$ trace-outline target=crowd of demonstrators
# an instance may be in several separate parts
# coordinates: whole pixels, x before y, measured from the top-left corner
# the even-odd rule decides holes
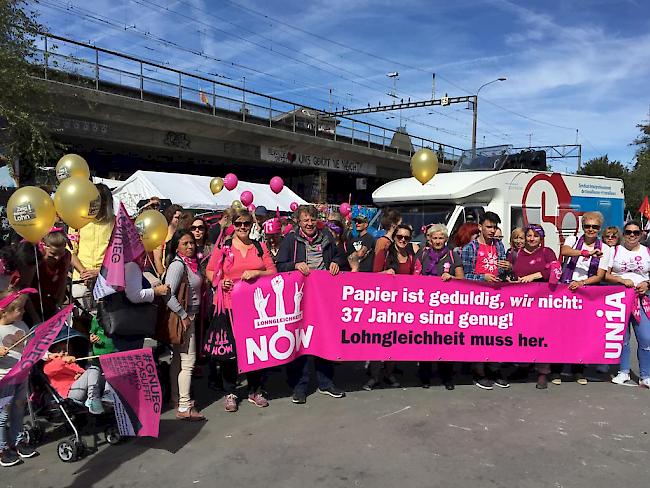
[[[527,283],[549,281],[553,266],[563,259],[562,282],[571,290],[608,283],[637,289],[638,298],[625,340],[618,374],[611,380],[618,385],[636,385],[630,377],[631,330],[637,337],[641,386],[650,387],[650,251],[640,243],[641,225],[634,221],[627,222],[622,232],[616,227],[603,228],[604,217],[596,211],[582,215],[580,236],[565,238],[559,257],[544,245],[544,228],[536,223],[512,230],[508,250],[504,244],[500,216],[488,211],[475,222],[463,223],[451,237],[446,225],[435,223],[425,227],[426,242],[421,247],[412,242],[413,230],[395,209],[384,209],[380,220],[384,234],[375,239],[365,215],[349,219],[336,212],[320,215],[316,207],[303,204],[288,219],[259,206],[253,211],[231,208],[213,217],[196,215],[174,204],[164,211],[168,226],[165,242],[150,254],[124,265],[125,288],[100,298],[97,314],[86,333],[94,355],[144,348],[149,332],[108,331],[109,319],[104,313],[106,305],[120,296],[125,311],[131,306],[155,302],[163,309],[168,331],[176,327],[177,337],[166,340],[172,351],[170,380],[172,405],[179,420],[204,421],[192,394],[192,379],[199,354],[210,358],[212,380],[218,375],[226,412],[237,412],[241,400],[231,294],[238,281],[253,282],[261,277],[295,270],[306,276],[319,269],[336,275],[343,271],[438,277],[441,281],[462,280]],[[62,228],[53,228],[36,246],[23,242],[0,249],[0,378],[20,357],[20,348],[11,349],[5,338],[27,333],[29,328],[53,316],[65,304],[70,283],[74,285],[71,296],[81,300],[85,308],[94,312],[93,287],[105,278],[99,273],[115,223],[111,192],[102,185],[97,185],[102,200],[98,218],[70,238]],[[59,394],[85,404],[91,413],[100,413],[103,380],[97,362],[87,368],[79,367],[74,355],[58,346],[52,349],[44,371]],[[508,388],[510,380],[527,378],[533,367],[537,374],[536,388],[546,389],[548,380],[559,385],[563,368],[568,365],[577,384],[587,384],[584,365],[518,364],[508,380],[500,363],[473,363],[473,383],[481,389]],[[312,362],[315,368],[318,392],[339,399],[346,395],[334,382],[335,363],[318,357],[300,356],[285,367],[293,403],[306,404]],[[17,431],[25,401],[24,387],[18,387],[11,402],[0,410],[0,448],[3,465],[11,465],[32,454]],[[447,391],[455,389],[455,362],[420,361],[417,372],[423,387],[430,388],[435,370]],[[399,385],[397,364],[389,361],[369,361],[365,390]],[[268,407],[270,398],[265,389],[267,370],[246,373],[247,392],[243,398],[257,407]],[[264,313],[268,299],[260,293],[254,297],[256,308]],[[160,200],[153,196],[141,210],[160,210]],[[294,290],[297,307],[303,298],[302,288]],[[281,279],[271,285],[279,288]]]

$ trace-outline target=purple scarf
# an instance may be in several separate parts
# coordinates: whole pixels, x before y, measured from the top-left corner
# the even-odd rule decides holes
[[[429,265],[425,273],[427,275],[431,275],[436,276],[436,268],[439,261],[448,253],[449,253],[449,249],[445,245],[440,251],[436,251],[432,248],[429,248],[428,253],[429,261]]]
[[[582,256],[573,256],[568,261],[563,272],[561,282],[568,283],[572,281],[573,274],[577,265],[578,259],[582,258]],[[588,278],[597,274],[600,258],[592,255],[590,262],[588,273]],[[584,234],[578,240],[574,248],[578,250],[582,250],[584,242]],[[597,237],[594,244],[595,249],[600,251],[602,248],[602,241]]]

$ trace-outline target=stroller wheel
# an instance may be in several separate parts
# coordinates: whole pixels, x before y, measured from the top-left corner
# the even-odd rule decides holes
[[[116,445],[123,439],[119,432],[118,427],[114,425],[110,425],[105,429],[104,433],[106,442],[111,445]]]
[[[30,445],[35,446],[39,445],[43,439],[44,435],[44,430],[39,422],[32,423],[28,421],[25,424],[23,428],[23,439],[26,443]]]
[[[57,446],[57,454],[60,460],[64,462],[71,462],[75,461],[78,457],[78,449],[76,445],[69,441],[65,440],[60,442]]]

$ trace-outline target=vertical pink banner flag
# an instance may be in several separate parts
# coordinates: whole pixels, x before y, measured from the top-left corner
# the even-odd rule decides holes
[[[143,258],[145,250],[135,225],[129,216],[123,204],[121,203],[116,218],[115,225],[104,258],[94,292],[95,299],[101,298],[115,291],[122,291],[125,287],[125,265],[130,262],[136,262]],[[105,291],[105,284],[113,290]]]
[[[73,305],[69,305],[47,321],[37,326],[32,336],[24,347],[21,358],[12,368],[0,381],[0,408],[3,408],[6,403],[10,401],[17,386],[23,383],[27,380],[32,366],[42,359],[57,336],[72,310]]]
[[[126,436],[140,436],[158,437],[160,417],[162,406],[162,393],[153,356],[150,348],[103,355],[99,357],[100,363],[106,379],[111,388],[115,402],[115,412],[118,428],[121,435]]]
[[[572,293],[566,285],[543,283],[493,285],[465,280],[443,281],[436,277],[354,273],[342,273],[333,277],[327,271],[313,271],[307,278],[296,272],[261,278],[252,283],[238,282],[233,293],[233,327],[240,371],[248,371],[284,364],[305,353],[336,361],[381,360],[611,364],[619,361],[627,323],[638,299],[634,291],[620,286],[586,286]]]

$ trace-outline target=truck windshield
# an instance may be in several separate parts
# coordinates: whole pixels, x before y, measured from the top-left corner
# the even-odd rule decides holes
[[[415,202],[411,204],[397,205],[390,206],[398,211],[402,214],[403,223],[413,226],[413,241],[421,243],[425,241],[425,237],[421,230],[423,226],[435,223],[442,223],[447,225],[456,205],[451,203],[441,203],[433,204],[427,203],[419,204]]]

